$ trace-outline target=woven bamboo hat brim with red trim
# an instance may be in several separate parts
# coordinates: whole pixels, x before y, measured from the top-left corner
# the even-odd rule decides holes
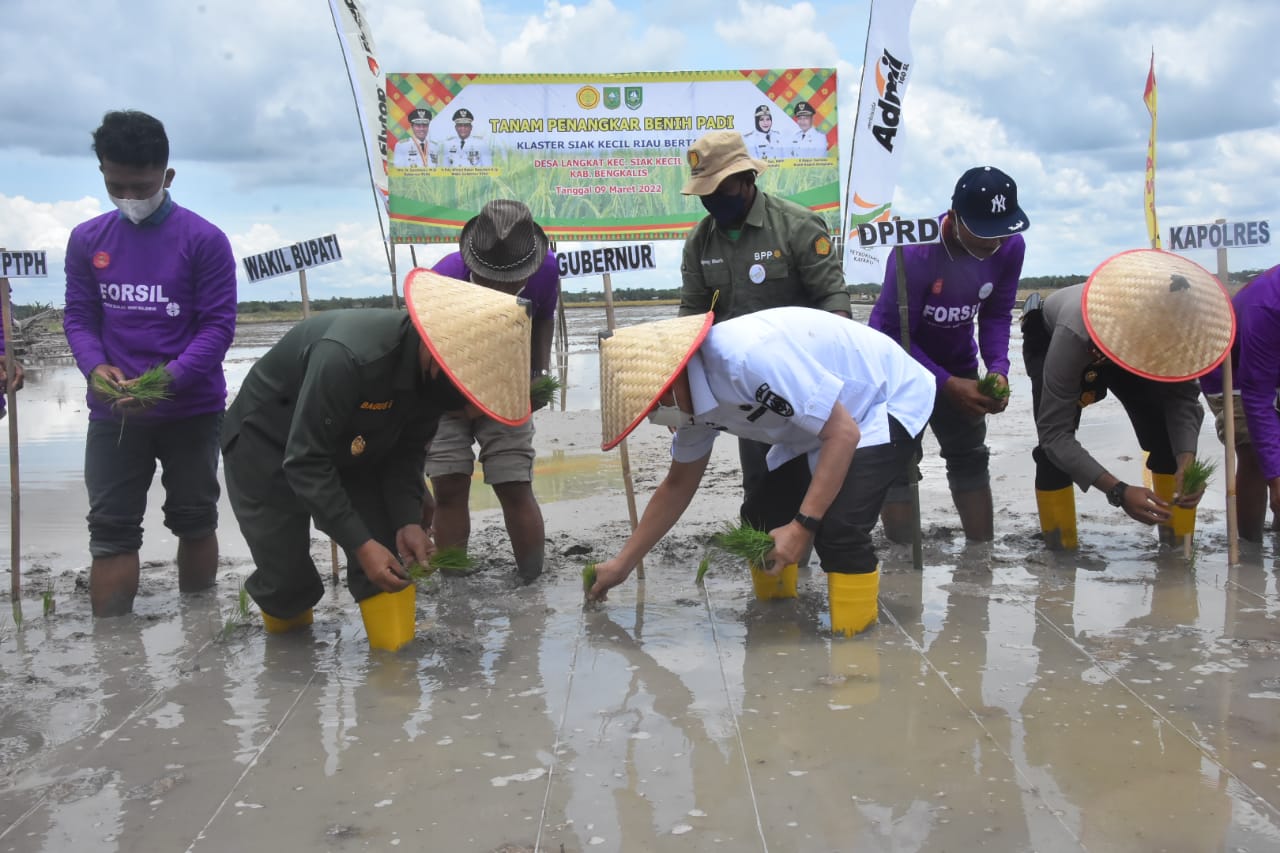
[[[671,386],[705,338],[712,324],[714,314],[708,313],[634,325],[602,334],[600,342],[600,377],[602,432],[602,450],[609,450],[618,444],[633,430]]]
[[[416,328],[434,357],[459,391],[487,415],[507,425],[517,425],[527,421],[531,413],[530,393],[531,337],[532,322],[527,301],[475,284],[446,277],[425,269],[414,269],[407,276],[404,287],[407,306]]]
[[[1235,333],[1235,319],[1228,292],[1214,276],[1198,264],[1178,255],[1153,248],[1125,252],[1108,259],[1095,270],[1083,289],[1083,309],[1085,322],[1093,342],[1107,357],[1130,372],[1159,381],[1183,381],[1197,378],[1219,365],[1231,349]]]

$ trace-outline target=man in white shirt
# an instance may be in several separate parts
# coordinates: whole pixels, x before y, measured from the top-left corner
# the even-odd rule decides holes
[[[472,112],[464,107],[454,111],[452,118],[455,128],[455,135],[448,138],[441,145],[439,154],[441,165],[447,168],[482,168],[492,165],[491,153],[487,141],[482,137],[472,135],[474,116]]]
[[[435,152],[431,150],[427,138],[433,112],[425,107],[412,110],[409,117],[412,134],[410,138],[397,142],[394,150],[393,165],[400,168],[419,167],[435,167],[437,159]]]
[[[597,581],[588,594],[597,601],[628,577],[635,565],[679,519],[696,492],[720,431],[769,444],[769,494],[795,518],[769,532],[775,543],[766,560],[771,575],[796,562],[812,542],[827,575],[833,631],[848,635],[862,631],[877,619],[878,562],[870,536],[889,486],[914,453],[933,406],[936,386],[931,374],[887,336],[864,325],[812,308],[780,307],[741,316],[713,326],[711,312],[614,330],[600,342],[603,449],[611,449],[644,419],[675,428],[670,469],[649,502],[637,528],[616,557],[597,564]]]
[[[797,158],[826,158],[828,154],[827,136],[813,125],[815,110],[808,101],[798,101],[793,110],[793,117],[799,130],[791,139],[791,156]]]

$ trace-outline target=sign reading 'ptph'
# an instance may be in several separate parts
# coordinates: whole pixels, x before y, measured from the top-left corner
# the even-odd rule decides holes
[[[861,247],[924,244],[939,242],[940,237],[940,227],[937,219],[927,218],[914,220],[900,219],[862,223],[857,226],[859,242]]]
[[[336,235],[331,234],[324,237],[301,241],[290,246],[243,258],[244,267],[250,283],[334,262],[343,259]]]
[[[46,252],[42,251],[2,251],[0,255],[0,278],[47,277],[47,272]]]

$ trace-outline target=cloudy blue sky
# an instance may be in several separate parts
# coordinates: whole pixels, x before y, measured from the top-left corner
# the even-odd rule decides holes
[[[1280,193],[1280,3],[1251,0],[917,0],[912,20],[913,76],[910,83],[896,209],[906,217],[932,215],[945,208],[957,175],[973,164],[995,164],[1014,175],[1031,222],[1024,275],[1085,273],[1115,251],[1147,245],[1141,198],[1149,117],[1141,100],[1151,50],[1155,50],[1161,113],[1156,201],[1162,227],[1226,220],[1280,219]],[[223,227],[239,257],[336,231],[346,258],[307,276],[312,296],[385,293],[390,282],[350,89],[326,0],[76,0],[4,0],[0,50],[0,246],[48,251],[51,277],[16,282],[16,300],[62,303],[62,252],[71,226],[109,208],[89,139],[105,110],[130,107],[150,111],[165,122],[171,136],[174,198]],[[841,76],[840,109],[847,118],[855,107],[868,17],[868,0],[839,3],[733,1],[707,5],[661,0],[364,2],[384,70],[410,72],[592,72],[836,66]],[[666,286],[678,283],[678,242],[661,245],[663,272],[638,279],[615,278],[615,286]],[[1232,252],[1232,268],[1264,268],[1280,262],[1280,249],[1273,245]],[[296,295],[295,276],[241,286],[242,300]],[[418,260],[430,264],[446,247],[419,247]],[[850,139],[841,138],[842,173],[847,171]],[[1211,251],[1187,253],[1212,268]]]

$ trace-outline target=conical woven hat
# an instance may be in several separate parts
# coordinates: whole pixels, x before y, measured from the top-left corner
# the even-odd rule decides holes
[[[1188,259],[1162,250],[1146,249],[1121,253],[1107,260],[1094,271],[1084,288],[1083,303],[1084,319],[1092,340],[1106,356],[1130,372],[1155,380],[1171,382],[1195,379],[1219,365],[1231,349],[1235,333],[1235,319],[1228,293],[1211,273]]]
[[[527,301],[475,284],[445,277],[425,269],[414,269],[407,276],[404,287],[407,306],[416,328],[434,357],[456,387],[488,416],[508,425],[519,425],[530,417],[531,317]]]
[[[610,450],[619,443],[634,429],[671,385],[705,338],[712,324],[713,314],[709,313],[641,324],[602,334],[600,342],[600,372],[601,412],[603,432],[602,450]]]

